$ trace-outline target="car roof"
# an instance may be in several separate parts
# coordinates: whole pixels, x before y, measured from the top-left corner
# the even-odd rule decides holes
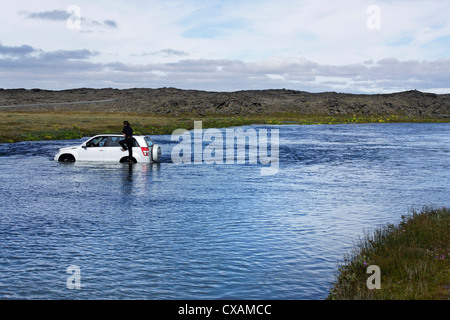
[[[107,136],[118,137],[116,136],[120,137],[124,137],[123,136],[122,134],[97,134],[97,135],[90,137],[92,138],[100,136]],[[133,135],[133,137],[145,137],[148,135]]]

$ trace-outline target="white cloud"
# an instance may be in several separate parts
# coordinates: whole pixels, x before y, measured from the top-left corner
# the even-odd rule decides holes
[[[430,61],[401,61],[393,58],[370,62],[341,65],[321,64],[305,59],[293,58],[287,59],[273,58],[252,62],[224,59],[186,59],[175,62],[138,64],[116,62],[112,63],[96,63],[89,61],[99,53],[88,50],[60,50],[48,52],[28,46],[16,47],[9,47],[1,45],[0,50],[0,68],[7,71],[8,87],[25,87],[24,82],[30,87],[38,87],[46,89],[66,89],[68,85],[78,87],[115,87],[119,88],[138,87],[159,87],[168,86],[181,88],[220,91],[233,91],[247,89],[287,88],[308,91],[389,92],[417,89],[425,91],[436,90],[443,91],[450,80],[447,70],[450,70],[450,59],[441,59]]]
[[[443,91],[449,83],[442,70],[448,68],[450,29],[450,9],[445,1],[363,0],[323,1],[282,0],[238,1],[201,0],[95,1],[80,0],[75,3],[81,10],[81,27],[78,31],[66,28],[67,9],[60,1],[52,0],[33,2],[19,0],[5,3],[0,14],[2,25],[0,32],[0,62],[2,66],[0,87],[14,86],[25,87],[21,82],[36,87],[50,88],[57,83],[58,88],[67,88],[81,82],[98,88],[106,85],[119,87],[138,86],[164,86],[216,90],[234,90],[254,88],[284,87],[302,90],[377,91],[381,92],[413,88]],[[380,8],[380,29],[367,29],[368,9],[371,4]],[[20,62],[27,66],[32,60],[37,65],[26,72],[17,73]],[[46,80],[45,75],[37,73],[44,64],[53,78]],[[72,69],[73,65],[82,66],[78,75]],[[60,74],[60,81],[53,80]]]

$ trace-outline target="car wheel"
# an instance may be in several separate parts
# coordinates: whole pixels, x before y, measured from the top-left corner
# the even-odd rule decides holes
[[[75,162],[75,158],[74,156],[69,154],[64,154],[66,155],[62,155],[59,159],[60,162]]]
[[[120,163],[137,163],[137,161],[133,156],[133,159],[132,157],[130,162],[129,157],[122,157],[124,158],[120,159]]]

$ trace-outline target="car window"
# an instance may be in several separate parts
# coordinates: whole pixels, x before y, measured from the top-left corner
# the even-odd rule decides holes
[[[117,137],[113,136],[114,137],[108,137],[108,139],[106,141],[104,146],[107,147],[120,147],[119,141],[123,138],[120,137]]]
[[[107,137],[97,137],[87,142],[86,145],[88,147],[103,147],[107,139]]]
[[[136,139],[133,138],[133,147],[139,147],[139,145]]]
[[[146,136],[145,139],[146,142],[149,148],[150,147],[154,144],[153,143],[150,138],[151,137]]]

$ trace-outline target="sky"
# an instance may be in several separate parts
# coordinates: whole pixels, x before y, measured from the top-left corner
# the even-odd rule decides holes
[[[30,1],[2,1],[0,15],[0,88],[35,88],[58,90],[86,87],[93,88],[154,88],[169,87],[213,91],[227,91],[271,89],[288,89],[312,92],[389,93],[410,90],[438,93],[450,93],[450,6],[449,0],[313,0],[131,0],[127,1],[107,0],[52,0]]]

